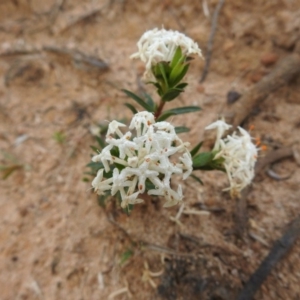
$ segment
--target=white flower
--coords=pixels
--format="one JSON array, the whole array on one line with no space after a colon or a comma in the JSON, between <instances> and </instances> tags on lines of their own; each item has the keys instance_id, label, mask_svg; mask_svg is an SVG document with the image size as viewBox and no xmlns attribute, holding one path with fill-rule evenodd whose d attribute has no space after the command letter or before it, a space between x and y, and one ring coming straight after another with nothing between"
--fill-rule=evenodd
<instances>
[{"instance_id":1,"label":"white flower","mask_svg":"<svg viewBox=\"0 0 300 300\"><path fill-rule=\"evenodd\" d=\"M142 111L134 115L134 116L129 126L129 129L131 129L135 128L137 132L137 135L138 137L145 134L145 133L151 124L155 123L154 115L151 113L146 111ZM142 129L143 127L143 131L142 133Z\"/></svg>"},{"instance_id":2,"label":"white flower","mask_svg":"<svg viewBox=\"0 0 300 300\"><path fill-rule=\"evenodd\" d=\"M227 130L232 127L232 126L224 122L224 120L219 120L215 122L206 127L205 126L205 130L217 129L217 135L215 144L213 150L218 150L220 146L220 141L222 137L226 130Z\"/></svg>"},{"instance_id":3,"label":"white flower","mask_svg":"<svg viewBox=\"0 0 300 300\"><path fill-rule=\"evenodd\" d=\"M118 122L114 120L115 121L110 122L108 127L107 136L107 137L110 136L115 133L120 137L124 136L123 135L119 128L120 127L126 127L126 125L122 123Z\"/></svg>"},{"instance_id":4,"label":"white flower","mask_svg":"<svg viewBox=\"0 0 300 300\"><path fill-rule=\"evenodd\" d=\"M126 195L122 200L121 205L122 208L126 208L129 204L133 205L135 204L144 202L144 200L139 198L137 198L139 194L139 192L137 192L135 193L130 195Z\"/></svg>"},{"instance_id":5,"label":"white flower","mask_svg":"<svg viewBox=\"0 0 300 300\"><path fill-rule=\"evenodd\" d=\"M119 148L120 156L121 159L124 159L126 155L129 157L130 157L134 156L134 152L137 148L137 146L134 142L130 141L131 135L132 135L131 132L128 132L119 139L115 139L111 137L107 138L106 140L110 145L115 146Z\"/></svg>"},{"instance_id":6,"label":"white flower","mask_svg":"<svg viewBox=\"0 0 300 300\"><path fill-rule=\"evenodd\" d=\"M132 133L129 131L124 134L118 132L121 123L114 121L110 123L109 132L106 139L108 145L103 149L101 153L92 158L93 162L102 161L106 173L109 173L112 164L115 163L123 166L122 168L114 166L112 177L103 180L104 174L102 169L99 170L95 179L93 180L92 185L98 194L102 194L106 191L110 191L112 195L119 193L122 199L121 206L125 207L129 204L139 203L144 201L137 196L146 192L150 195L164 196L167 201L164 206L168 207L178 203L183 199L181 186L178 187L177 192L172 189L170 183L173 174L178 174L185 180L190 174L192 170L192 161L191 156L187 148L189 144L182 142L176 134L174 126L167 122L155 122L153 114L146 112L139 112L133 117L129 129L136 129L137 137L132 138ZM153 184L155 188L147 191L146 182ZM116 133L120 138L114 138L110 135ZM178 153L183 153L182 156L175 155ZM115 153L120 153L117 158Z\"/></svg>"},{"instance_id":7,"label":"white flower","mask_svg":"<svg viewBox=\"0 0 300 300\"><path fill-rule=\"evenodd\" d=\"M150 30L145 32L140 39L137 44L138 48L138 52L131 55L131 58L140 58L146 65L146 70L144 76L147 79L151 79L151 67L156 64L160 62L170 62L175 54L177 47L181 48L183 54L187 56L193 54L197 54L202 57L201 51L196 43L191 39L185 35L177 31L167 30L154 28L156 29Z\"/></svg>"},{"instance_id":8,"label":"white flower","mask_svg":"<svg viewBox=\"0 0 300 300\"><path fill-rule=\"evenodd\" d=\"M130 181L126 181L126 178L123 172L119 173L119 171L116 167L113 171L113 178L111 190L111 194L114 195L115 195L119 190L121 194L125 194L125 190L124 189L125 187L129 187L131 184L131 182Z\"/></svg>"},{"instance_id":9,"label":"white flower","mask_svg":"<svg viewBox=\"0 0 300 300\"><path fill-rule=\"evenodd\" d=\"M182 201L183 197L181 185L179 185L178 188L177 192L168 187L164 187L149 191L148 194L153 195L162 195L166 198L167 202L162 206L165 207L170 207L176 205Z\"/></svg>"},{"instance_id":10,"label":"white flower","mask_svg":"<svg viewBox=\"0 0 300 300\"><path fill-rule=\"evenodd\" d=\"M104 167L106 172L109 172L110 168L109 167L108 161L112 162L112 157L110 151L112 150L113 146L114 145L109 145L105 147L100 154L94 156L92 159L93 162L99 162L101 161Z\"/></svg>"},{"instance_id":11,"label":"white flower","mask_svg":"<svg viewBox=\"0 0 300 300\"><path fill-rule=\"evenodd\" d=\"M106 191L111 189L111 185L110 185L113 181L113 179L112 178L102 181L103 177L103 169L100 169L97 173L97 175L92 182L92 185L97 193L97 194L101 195Z\"/></svg>"},{"instance_id":12,"label":"white flower","mask_svg":"<svg viewBox=\"0 0 300 300\"><path fill-rule=\"evenodd\" d=\"M215 155L215 159L222 158L224 159L224 167L227 173L229 179L230 185L229 189L230 189L232 195L238 195L242 189L251 183L253 179L255 174L254 172L255 164L257 160L258 150L255 145L252 141L251 137L247 131L240 127L238 127L239 133L235 132L223 139L221 137L225 130L226 130L231 126L222 121L217 122L219 123L215 122L206 128L209 129L216 128L218 132L217 137L218 141L216 141L217 145L214 150L220 151Z\"/></svg>"},{"instance_id":13,"label":"white flower","mask_svg":"<svg viewBox=\"0 0 300 300\"><path fill-rule=\"evenodd\" d=\"M183 168L187 170L186 171L183 176L183 179L185 179L191 174L193 169L192 166L191 154L189 152L185 152L187 153L184 153L182 157L179 158L180 160L183 164L184 165Z\"/></svg>"}]
</instances>

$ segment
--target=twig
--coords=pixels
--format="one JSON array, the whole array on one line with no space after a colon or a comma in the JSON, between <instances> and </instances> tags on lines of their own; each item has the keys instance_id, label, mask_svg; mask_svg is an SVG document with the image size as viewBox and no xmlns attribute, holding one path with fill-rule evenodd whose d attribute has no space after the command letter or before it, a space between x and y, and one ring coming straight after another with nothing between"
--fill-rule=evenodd
<instances>
[{"instance_id":1,"label":"twig","mask_svg":"<svg viewBox=\"0 0 300 300\"><path fill-rule=\"evenodd\" d=\"M291 174L283 176L281 176L278 174L270 167L266 172L267 175L271 178L277 181L281 181L286 180L290 178L292 176L293 172Z\"/></svg>"},{"instance_id":2,"label":"twig","mask_svg":"<svg viewBox=\"0 0 300 300\"><path fill-rule=\"evenodd\" d=\"M60 15L57 19L57 21L53 29L54 34L58 34L66 30L80 22L92 17L99 13L101 10L108 6L110 1L107 1L105 4L101 3L92 3L78 7L76 7L72 10L61 14Z\"/></svg>"},{"instance_id":3,"label":"twig","mask_svg":"<svg viewBox=\"0 0 300 300\"><path fill-rule=\"evenodd\" d=\"M205 64L202 75L199 82L201 83L204 82L209 70L212 53L213 43L217 27L218 17L222 7L224 4L225 0L219 0L218 4L214 12L212 20L212 25L210 34L209 39L207 45L207 51L205 59Z\"/></svg>"},{"instance_id":4,"label":"twig","mask_svg":"<svg viewBox=\"0 0 300 300\"><path fill-rule=\"evenodd\" d=\"M222 114L226 117L228 123L231 123L233 126L233 130L243 122L247 117L254 107L260 104L272 93L281 87L291 82L294 78L300 74L300 55L295 53L288 56L281 60L273 70L266 76L260 81L251 88L237 101L231 105L227 105L225 109Z\"/></svg>"},{"instance_id":5,"label":"twig","mask_svg":"<svg viewBox=\"0 0 300 300\"><path fill-rule=\"evenodd\" d=\"M233 252L228 249L227 249L221 245L215 245L208 243L204 243L198 238L194 236L188 235L183 233L179 233L179 236L184 239L191 241L194 243L200 247L198 248L213 248L218 249L222 251L225 253L230 255L235 254L237 254ZM216 252L218 252L217 250Z\"/></svg>"},{"instance_id":6,"label":"twig","mask_svg":"<svg viewBox=\"0 0 300 300\"><path fill-rule=\"evenodd\" d=\"M116 222L111 214L107 217L107 218L109 222L110 222L121 231L122 231L124 235L128 238L131 243L135 245L140 245L144 248L150 250L152 250L160 252L171 255L186 257L195 257L195 254L188 253L184 253L178 252L172 249L165 247L148 243L144 241L140 240L136 240L133 238L131 236L121 225Z\"/></svg>"},{"instance_id":7,"label":"twig","mask_svg":"<svg viewBox=\"0 0 300 300\"><path fill-rule=\"evenodd\" d=\"M136 244L136 242L130 235L120 224L115 221L112 215L113 214L109 214L107 217L108 221L116 227L121 231L123 232L123 233L129 240L132 244Z\"/></svg>"},{"instance_id":8,"label":"twig","mask_svg":"<svg viewBox=\"0 0 300 300\"><path fill-rule=\"evenodd\" d=\"M251 188L247 187L241 193L240 197L235 198L236 203L235 208L234 218L235 222L235 232L238 237L242 239L244 238L244 234L245 230L247 227L248 218L247 209L247 200L246 198L250 189Z\"/></svg>"},{"instance_id":9,"label":"twig","mask_svg":"<svg viewBox=\"0 0 300 300\"><path fill-rule=\"evenodd\" d=\"M237 298L237 300L251 300L266 278L274 267L293 245L300 236L300 216L298 216L288 227L280 239L276 241L268 256L265 258L258 268L250 278Z\"/></svg>"},{"instance_id":10,"label":"twig","mask_svg":"<svg viewBox=\"0 0 300 300\"><path fill-rule=\"evenodd\" d=\"M242 238L244 233L247 226L248 219L247 212L247 201L246 199L251 187L246 187L241 193L240 197L236 198L235 215L235 231L238 236ZM293 151L290 147L286 147L280 149L269 152L266 156L259 160L257 164L256 163L255 174L257 175L268 165L277 161L281 159L289 157L293 155Z\"/></svg>"},{"instance_id":11,"label":"twig","mask_svg":"<svg viewBox=\"0 0 300 300\"><path fill-rule=\"evenodd\" d=\"M108 299L114 299L115 297L124 293L128 293L128 289L129 288L126 287L122 288L118 290L111 293L108 297Z\"/></svg>"},{"instance_id":12,"label":"twig","mask_svg":"<svg viewBox=\"0 0 300 300\"><path fill-rule=\"evenodd\" d=\"M43 49L44 51L51 52L59 54L66 55L70 57L74 63L74 64L76 68L84 70L89 71L93 69L96 70L104 71L108 69L108 64L102 60L96 57L88 55L77 50L74 50L52 46L44 46Z\"/></svg>"},{"instance_id":13,"label":"twig","mask_svg":"<svg viewBox=\"0 0 300 300\"><path fill-rule=\"evenodd\" d=\"M176 256L181 257L195 257L196 255L192 253L188 253L178 252L169 248L147 243L143 244L143 247L149 250L152 250L160 252L167 254Z\"/></svg>"},{"instance_id":14,"label":"twig","mask_svg":"<svg viewBox=\"0 0 300 300\"><path fill-rule=\"evenodd\" d=\"M277 150L274 150L270 152L264 157L257 162L255 169L255 173L256 175L260 173L264 168L270 164L282 159L287 158L293 156L293 149L289 147L285 147Z\"/></svg>"}]
</instances>

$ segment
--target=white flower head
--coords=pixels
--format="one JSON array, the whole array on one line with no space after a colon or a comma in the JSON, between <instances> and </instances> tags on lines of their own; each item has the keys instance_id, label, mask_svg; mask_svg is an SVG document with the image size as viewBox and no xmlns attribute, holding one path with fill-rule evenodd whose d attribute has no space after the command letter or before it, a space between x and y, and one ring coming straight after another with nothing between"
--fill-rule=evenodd
<instances>
[{"instance_id":1,"label":"white flower head","mask_svg":"<svg viewBox=\"0 0 300 300\"><path fill-rule=\"evenodd\" d=\"M93 187L98 194L102 194L108 191L113 195L119 193L122 199L121 206L126 207L130 204L141 203L142 199L137 197L147 191L149 195L155 195L164 196L167 201L164 206L167 207L178 204L183 198L181 186L178 186L177 191L173 190L170 183L173 174L177 174L185 179L189 176L192 171L192 161L190 153L187 148L188 144L181 141L176 134L174 126L167 122L155 122L153 114L145 111L136 114L132 119L129 128L136 131L136 137L132 138L132 134L129 130L126 134L118 133L118 129L122 124L115 121L111 122L106 140L108 144L100 153L91 159L95 162L102 162L104 169L100 169L92 183ZM109 178L105 178L104 170L108 174L111 168L114 163L124 166L121 168L114 165L112 176ZM154 189L147 190L147 183L154 185ZM111 133L116 133L120 138L112 138ZM119 153L117 158L116 153Z\"/></svg>"},{"instance_id":2,"label":"white flower head","mask_svg":"<svg viewBox=\"0 0 300 300\"><path fill-rule=\"evenodd\" d=\"M151 70L152 66L160 62L170 62L175 54L177 47L181 48L183 55L187 56L192 54L196 54L202 57L201 51L197 43L185 35L177 31L161 29L154 28L156 29L150 30L145 32L140 39L137 44L138 48L138 52L131 55L131 58L140 58L146 65L146 70L144 76L147 80L152 78Z\"/></svg>"},{"instance_id":3,"label":"white flower head","mask_svg":"<svg viewBox=\"0 0 300 300\"><path fill-rule=\"evenodd\" d=\"M218 150L220 146L220 141L222 137L226 130L230 129L232 126L228 124L223 120L220 120L216 121L206 127L205 126L205 130L217 129L217 135L215 144L213 150Z\"/></svg>"},{"instance_id":4,"label":"white flower head","mask_svg":"<svg viewBox=\"0 0 300 300\"><path fill-rule=\"evenodd\" d=\"M217 128L217 140L213 151L220 151L216 154L215 159L222 158L224 159L224 167L227 173L230 184L229 190L230 189L232 195L239 195L240 191L252 182L255 174L255 164L257 160L258 150L256 146L252 141L250 134L244 129L238 126L239 134L236 132L222 139L221 138L225 130L229 129L231 126L222 121L218 121L205 128L210 129Z\"/></svg>"},{"instance_id":5,"label":"white flower head","mask_svg":"<svg viewBox=\"0 0 300 300\"><path fill-rule=\"evenodd\" d=\"M107 136L107 137L110 136L115 133L120 137L124 136L123 135L119 128L120 127L126 127L126 125L122 123L118 122L114 120L115 121L110 122L108 127Z\"/></svg>"}]
</instances>

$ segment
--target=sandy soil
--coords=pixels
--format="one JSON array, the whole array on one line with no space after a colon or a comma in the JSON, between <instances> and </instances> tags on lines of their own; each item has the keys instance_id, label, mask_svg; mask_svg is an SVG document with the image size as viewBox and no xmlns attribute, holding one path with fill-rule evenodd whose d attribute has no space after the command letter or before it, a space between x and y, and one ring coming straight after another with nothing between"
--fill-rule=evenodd
<instances>
[{"instance_id":1,"label":"sandy soil","mask_svg":"<svg viewBox=\"0 0 300 300\"><path fill-rule=\"evenodd\" d=\"M19 299L235 299L237 293L269 251L274 241L280 237L286 225L300 213L300 168L292 158L276 163L272 168L280 175L290 175L285 181L277 181L262 174L255 181L247 197L248 227L246 236L242 239L235 234L235 202L222 190L229 183L221 172L198 173L204 183L202 187L189 178L184 184L185 207L200 213L183 215L177 223L173 221L179 208L162 209L163 200L147 198L144 204L136 206L129 218L112 201L104 209L99 206L89 184L82 180L92 152L89 146L96 144L89 127L114 119L130 118L130 112L122 105L128 100L119 89L126 88L136 92L142 87L153 93L152 89L139 81L144 65L130 60L129 55L136 51L136 42L145 30L161 26L182 31L197 41L204 52L210 31L211 17L218 1L143 1L134 1L24 0L4 1L0 3L0 164L13 172L6 180L0 180L0 298L4 300ZM190 83L185 93L169 106L188 105L200 105L203 110L192 115L173 118L173 124L191 127L190 133L181 136L195 145L203 136L203 128L217 118L225 105L227 92L232 89L242 93L268 73L278 60L299 48L300 16L300 4L297 0L249 1L232 0L226 2L220 15L210 72L204 84L198 84L204 62L198 59L194 61L186 80ZM244 128L254 125L253 136L261 138L270 150L299 143L300 111L300 80L271 95L250 116ZM299 240L273 271L256 295L255 299L300 299L300 245ZM76 51L101 59L109 65L108 69L82 61ZM211 16L204 15L203 4L207 3Z\"/></svg>"}]
</instances>

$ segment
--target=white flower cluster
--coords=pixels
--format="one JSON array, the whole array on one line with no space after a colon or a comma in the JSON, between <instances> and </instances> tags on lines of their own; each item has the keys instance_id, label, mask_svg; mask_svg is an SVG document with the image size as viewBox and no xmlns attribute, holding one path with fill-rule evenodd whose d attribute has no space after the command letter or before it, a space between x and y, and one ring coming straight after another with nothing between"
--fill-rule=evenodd
<instances>
[{"instance_id":1,"label":"white flower cluster","mask_svg":"<svg viewBox=\"0 0 300 300\"><path fill-rule=\"evenodd\" d=\"M166 62L170 62L175 54L177 47L180 47L184 55L197 54L202 57L201 51L198 46L198 44L191 39L185 35L177 31L167 30L163 29L159 30L157 28L145 32L140 39L137 44L138 48L138 52L131 55L131 58L140 58L146 65L146 70L144 74L145 79L152 79L151 67L156 64L163 61Z\"/></svg>"},{"instance_id":2,"label":"white flower cluster","mask_svg":"<svg viewBox=\"0 0 300 300\"><path fill-rule=\"evenodd\" d=\"M192 173L192 161L190 153L187 149L190 143L185 143L176 135L174 126L167 122L155 122L153 114L145 111L135 114L130 124L129 129L136 129L136 137L132 138L132 133L129 131L123 135L119 127L127 126L116 121L112 121L109 125L106 137L107 146L103 149L101 153L92 158L92 162L102 162L104 169L100 169L93 181L92 185L96 192L101 195L106 191L111 191L111 195L115 195L119 191L122 199L121 206L124 208L131 204L141 203L143 200L137 197L146 191L146 179L156 187L147 191L149 195L164 196L167 201L163 207L173 206L180 202L183 198L181 186L179 185L176 191L171 188L170 183L171 176L174 174L181 174L184 180ZM119 168L115 167L111 178L105 179L102 172L110 172L110 165L114 163L120 165L124 168ZM111 151L118 149L119 156L112 155L117 151ZM172 156L177 153L182 153L182 156ZM114 138L115 134L119 138Z\"/></svg>"},{"instance_id":3,"label":"white flower cluster","mask_svg":"<svg viewBox=\"0 0 300 300\"><path fill-rule=\"evenodd\" d=\"M238 127L239 135L235 132L231 135L227 135L227 138L221 139L224 132L232 126L227 124L223 121L219 120L206 127L205 129L217 129L217 137L213 151L220 151L216 154L215 159L222 157L224 160L224 166L228 176L230 184L230 188L232 195L238 195L241 190L252 182L254 175L254 168L257 160L258 150L256 146L251 142L251 137L247 131L240 127Z\"/></svg>"}]
</instances>

